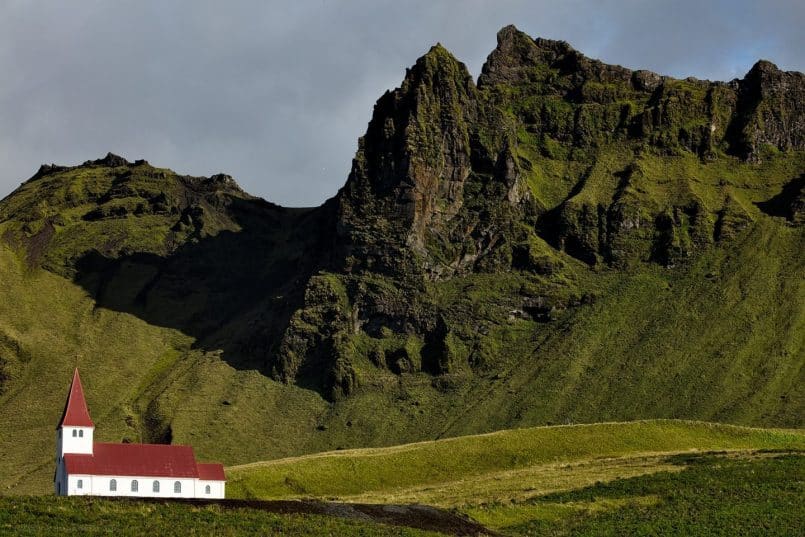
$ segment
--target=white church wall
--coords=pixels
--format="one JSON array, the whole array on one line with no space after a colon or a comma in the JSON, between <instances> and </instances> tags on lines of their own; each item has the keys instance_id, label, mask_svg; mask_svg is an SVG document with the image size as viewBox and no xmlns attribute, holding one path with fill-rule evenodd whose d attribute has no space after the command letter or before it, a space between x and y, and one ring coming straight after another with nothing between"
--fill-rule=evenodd
<instances>
[{"instance_id":1,"label":"white church wall","mask_svg":"<svg viewBox=\"0 0 805 537\"><path fill-rule=\"evenodd\" d=\"M195 491L194 485L196 480L192 478L156 478L144 476L93 476L91 494L99 496L155 497L162 498L193 498ZM153 486L154 481L159 482L159 491L154 493ZM111 490L111 479L116 480L116 491ZM180 482L180 492L175 492L175 482ZM137 490L132 492L132 483L137 480Z\"/></svg>"},{"instance_id":2,"label":"white church wall","mask_svg":"<svg viewBox=\"0 0 805 537\"><path fill-rule=\"evenodd\" d=\"M203 498L214 499L221 499L225 498L225 482L219 481L198 480L196 484L196 498L205 499ZM208 485L210 488L210 493L206 492Z\"/></svg>"},{"instance_id":3,"label":"white church wall","mask_svg":"<svg viewBox=\"0 0 805 537\"><path fill-rule=\"evenodd\" d=\"M68 475L66 481L67 485L66 494L71 496L84 495L92 495L92 476L86 475Z\"/></svg>"},{"instance_id":4,"label":"white church wall","mask_svg":"<svg viewBox=\"0 0 805 537\"><path fill-rule=\"evenodd\" d=\"M139 476L110 476L70 475L64 480L67 484L66 490L61 491L63 495L82 495L132 497L223 499L225 495L225 482L196 480L192 478L158 478ZM154 481L159 481L159 491L154 493L153 486ZM178 480L181 486L180 492L175 492L175 484ZM132 483L137 480L137 490L132 492ZM111 482L114 478L116 485L116 490L111 490ZM206 486L210 486L210 494L206 493Z\"/></svg>"}]
</instances>

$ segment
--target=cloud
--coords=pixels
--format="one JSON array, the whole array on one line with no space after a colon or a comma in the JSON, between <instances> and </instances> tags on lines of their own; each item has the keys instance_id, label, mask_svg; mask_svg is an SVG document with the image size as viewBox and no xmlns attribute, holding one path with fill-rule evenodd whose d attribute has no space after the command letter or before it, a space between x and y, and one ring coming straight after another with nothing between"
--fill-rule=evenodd
<instances>
[{"instance_id":1,"label":"cloud","mask_svg":"<svg viewBox=\"0 0 805 537\"><path fill-rule=\"evenodd\" d=\"M646 1L426 1L312 0L304 2L229 1L61 2L7 1L0 3L0 69L5 74L0 89L0 196L11 191L43 162L75 164L111 151L190 174L207 175L221 171L232 174L247 191L286 205L316 205L335 193L346 179L359 136L364 132L376 98L401 82L405 70L437 40L446 46L477 75L499 28L512 22L531 35L566 40L589 56L635 68L647 68L672 76L726 79L742 76L757 58L771 59L783 68L803 70L805 10L800 2L676 2L665 7Z\"/></svg>"}]
</instances>

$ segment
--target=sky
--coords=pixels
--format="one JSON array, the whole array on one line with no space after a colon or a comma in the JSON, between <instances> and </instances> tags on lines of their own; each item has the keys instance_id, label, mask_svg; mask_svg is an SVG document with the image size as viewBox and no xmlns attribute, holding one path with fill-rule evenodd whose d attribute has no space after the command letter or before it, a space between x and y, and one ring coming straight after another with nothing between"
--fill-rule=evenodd
<instances>
[{"instance_id":1,"label":"sky","mask_svg":"<svg viewBox=\"0 0 805 537\"><path fill-rule=\"evenodd\" d=\"M635 69L642 68L673 76L720 80L742 77L759 58L768 59L783 69L805 71L805 2L778 0L751 1L541 0L341 0L248 1L80 0L72 1L0 0L0 198L34 174L41 163L73 165L113 152L132 160L144 158L154 165L193 175L231 174L247 192L287 206L315 206L334 195L347 178L359 136L364 133L377 97L398 86L408 68L436 42L442 42L477 77L501 27L511 23L531 36L565 40L587 56Z\"/></svg>"}]
</instances>

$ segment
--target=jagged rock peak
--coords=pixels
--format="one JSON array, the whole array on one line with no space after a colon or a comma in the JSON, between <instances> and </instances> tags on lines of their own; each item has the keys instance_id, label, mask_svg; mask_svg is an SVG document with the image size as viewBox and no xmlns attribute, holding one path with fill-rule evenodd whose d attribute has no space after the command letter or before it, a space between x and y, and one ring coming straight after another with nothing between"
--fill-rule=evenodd
<instances>
[{"instance_id":1,"label":"jagged rock peak","mask_svg":"<svg viewBox=\"0 0 805 537\"><path fill-rule=\"evenodd\" d=\"M406 76L400 89L404 92L409 90L411 86L422 82L440 84L447 82L454 82L467 89L474 88L474 82L465 64L459 61L452 53L438 42L416 61L411 68L406 69Z\"/></svg>"},{"instance_id":2,"label":"jagged rock peak","mask_svg":"<svg viewBox=\"0 0 805 537\"><path fill-rule=\"evenodd\" d=\"M770 61L763 59L759 59L753 66L748 73L748 75L755 73L761 74L766 73L770 73L779 72L780 70L777 65Z\"/></svg>"},{"instance_id":3,"label":"jagged rock peak","mask_svg":"<svg viewBox=\"0 0 805 537\"><path fill-rule=\"evenodd\" d=\"M222 173L218 173L206 179L206 182L212 185L217 185L224 188L228 188L237 190L242 192L242 189L231 175L226 174Z\"/></svg>"},{"instance_id":4,"label":"jagged rock peak","mask_svg":"<svg viewBox=\"0 0 805 537\"><path fill-rule=\"evenodd\" d=\"M118 155L108 152L106 156L100 159L97 159L93 161L87 161L83 163L84 166L88 166L92 165L112 167L127 166L132 164L128 160Z\"/></svg>"},{"instance_id":5,"label":"jagged rock peak","mask_svg":"<svg viewBox=\"0 0 805 537\"><path fill-rule=\"evenodd\" d=\"M533 39L527 34L521 31L514 25L507 25L497 32L497 48L510 48L526 42L532 43L540 49L558 54L565 54L575 51L569 43L563 40L553 40L545 38L539 38Z\"/></svg>"},{"instance_id":6,"label":"jagged rock peak","mask_svg":"<svg viewBox=\"0 0 805 537\"><path fill-rule=\"evenodd\" d=\"M437 42L423 55L417 60L417 64L430 61L454 63L461 64L457 58L446 48L439 42Z\"/></svg>"},{"instance_id":7,"label":"jagged rock peak","mask_svg":"<svg viewBox=\"0 0 805 537\"><path fill-rule=\"evenodd\" d=\"M54 162L50 164L42 164L38 170L31 179L32 180L62 171L68 169L68 167L55 164Z\"/></svg>"},{"instance_id":8,"label":"jagged rock peak","mask_svg":"<svg viewBox=\"0 0 805 537\"><path fill-rule=\"evenodd\" d=\"M628 81L632 75L632 71L617 65L611 65L588 58L570 46L567 42L541 38L534 39L511 24L497 33L497 46L488 57L478 81L478 86L493 86L499 84L519 84L525 82L534 82L539 76L539 68L535 71L535 67L555 69L561 74L577 78L579 81L592 79L603 82Z\"/></svg>"},{"instance_id":9,"label":"jagged rock peak","mask_svg":"<svg viewBox=\"0 0 805 537\"><path fill-rule=\"evenodd\" d=\"M739 83L744 90L762 90L771 88L785 84L795 84L802 85L805 78L802 72L794 71L783 71L776 65L770 61L761 59L756 62Z\"/></svg>"},{"instance_id":10,"label":"jagged rock peak","mask_svg":"<svg viewBox=\"0 0 805 537\"><path fill-rule=\"evenodd\" d=\"M92 160L88 160L81 164L81 166L102 166L111 167L128 166L132 164L124 158L109 152L106 156L100 159ZM33 180L67 170L71 169L71 166L65 166L52 163L50 164L42 164L35 174L29 180ZM133 164L137 165L148 165L147 161L140 159Z\"/></svg>"},{"instance_id":11,"label":"jagged rock peak","mask_svg":"<svg viewBox=\"0 0 805 537\"><path fill-rule=\"evenodd\" d=\"M393 271L401 264L400 258L410 246L416 251L423 251L427 229L437 228L460 211L463 201L463 186L470 172L470 129L477 121L478 107L477 90L468 69L440 44L436 44L408 70L400 87L382 96L377 102L365 135L361 139L347 183L338 196L338 226L340 241L350 252L349 257L372 260L367 263ZM388 221L393 231L372 223Z\"/></svg>"},{"instance_id":12,"label":"jagged rock peak","mask_svg":"<svg viewBox=\"0 0 805 537\"><path fill-rule=\"evenodd\" d=\"M776 146L779 150L801 149L805 148L805 74L795 71L783 71L770 61L760 59L749 71L744 78L730 83L738 92L738 105L736 115L728 133L732 141L733 151L743 158L754 161L760 160L760 151L764 145Z\"/></svg>"},{"instance_id":13,"label":"jagged rock peak","mask_svg":"<svg viewBox=\"0 0 805 537\"><path fill-rule=\"evenodd\" d=\"M526 34L520 31L513 25L508 25L499 31L497 35L497 46L490 54L482 67L482 71L478 82L479 86L514 82L522 79L521 69L525 65L545 62L540 50L533 39Z\"/></svg>"}]
</instances>

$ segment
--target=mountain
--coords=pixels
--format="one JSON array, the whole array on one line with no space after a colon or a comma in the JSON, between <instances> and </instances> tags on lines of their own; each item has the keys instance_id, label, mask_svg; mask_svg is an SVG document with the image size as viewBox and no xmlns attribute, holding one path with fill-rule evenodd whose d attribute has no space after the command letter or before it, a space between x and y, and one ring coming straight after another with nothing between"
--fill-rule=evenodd
<instances>
[{"instance_id":1,"label":"mountain","mask_svg":"<svg viewBox=\"0 0 805 537\"><path fill-rule=\"evenodd\" d=\"M743 79L724 82L677 79L592 61L563 42L531 38L511 26L502 29L477 81L447 49L436 44L407 71L400 87L379 98L343 189L319 208L287 209L246 194L229 176L191 177L113 155L73 167L45 165L0 204L0 415L18 435L0 437L2 483L44 492L50 477L52 435L72 368L79 365L100 439L192 442L200 457L236 463L343 447L374 446L530 425L649 418L686 418L770 426L802 427L805 323L805 76L760 60Z\"/></svg>"}]
</instances>

